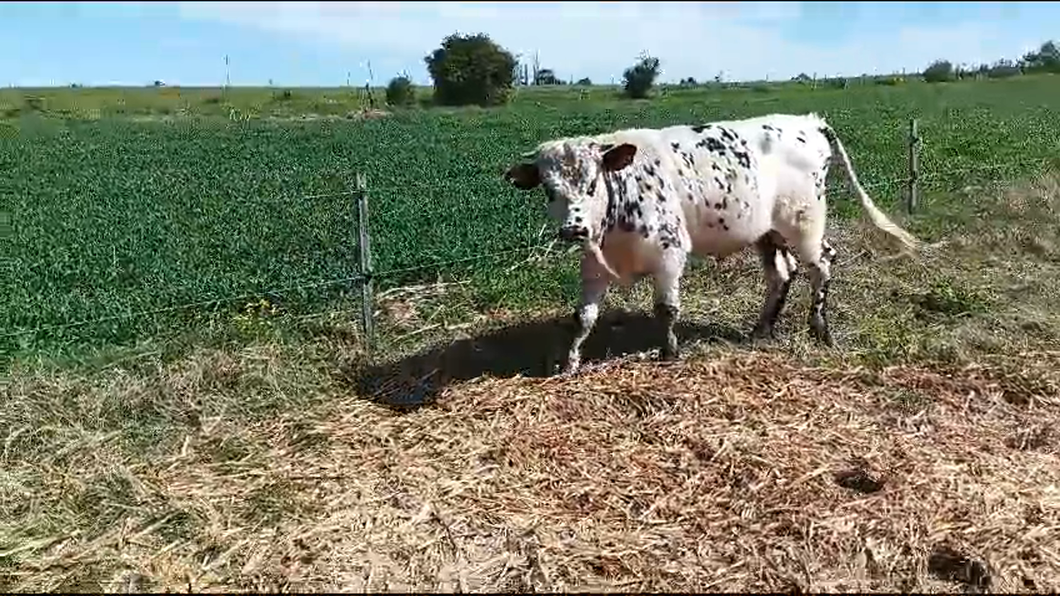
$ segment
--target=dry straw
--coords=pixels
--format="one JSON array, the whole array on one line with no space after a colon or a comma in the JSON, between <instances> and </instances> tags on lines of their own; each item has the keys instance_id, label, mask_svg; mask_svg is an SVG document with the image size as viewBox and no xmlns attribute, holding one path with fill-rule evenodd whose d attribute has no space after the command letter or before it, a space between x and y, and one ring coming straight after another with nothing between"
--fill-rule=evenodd
<instances>
[{"instance_id":1,"label":"dry straw","mask_svg":"<svg viewBox=\"0 0 1060 596\"><path fill-rule=\"evenodd\" d=\"M148 469L129 470L141 491L198 520L193 534L166 531L167 519L124 523L90 542L68 537L25 572L36 581L92 561L120 560L124 570L109 580L114 589L421 591L715 591L782 590L1047 591L1060 589L1060 473L1057 459L1058 405L1055 353L1023 356L1039 369L1014 376L986 366L940 371L909 367L837 371L799 365L780 355L760 351L665 365L626 359L566 380L543 378L481 379L453 384L431 406L402 412L365 401L335 383L333 401L325 410L291 414L249 427L227 426L223 420L206 420L177 455ZM234 443L248 455L218 463L210 454Z\"/></svg>"}]
</instances>

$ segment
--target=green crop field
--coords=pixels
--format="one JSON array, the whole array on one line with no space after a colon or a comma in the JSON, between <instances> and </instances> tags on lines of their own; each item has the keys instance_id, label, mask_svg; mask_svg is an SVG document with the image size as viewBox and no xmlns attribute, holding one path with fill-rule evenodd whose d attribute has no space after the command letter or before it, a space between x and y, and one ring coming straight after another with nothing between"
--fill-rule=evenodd
<instances>
[{"instance_id":1,"label":"green crop field","mask_svg":"<svg viewBox=\"0 0 1060 596\"><path fill-rule=\"evenodd\" d=\"M0 320L1 348L8 355L52 347L133 341L164 328L182 328L206 306L129 319L127 315L223 298L267 293L291 311L320 308L353 285L327 282L357 275L357 212L348 191L357 171L368 175L372 248L379 287L434 279L439 275L472 276L487 302L574 299L572 268L542 276L528 271L502 277L491 274L519 257L511 253L481 262L476 258L548 240L542 197L515 192L501 181L502 169L541 140L560 135L595 133L620 127L655 126L783 112L823 113L842 136L860 176L882 206L893 212L900 208L901 179L906 176L906 137L909 118L919 119L926 212L934 210L932 189L951 190L986 180L1025 179L1060 154L1060 79L1048 76L948 84L861 85L843 89L811 89L794 85L748 89L668 89L656 100L637 102L618 100L613 89L523 91L512 106L497 109L411 110L374 118L326 118L357 110L357 93L339 90L296 90L281 98L272 90L230 90L223 100L218 90L142 89L4 90L0 100L0 171L5 172ZM848 199L833 201L840 218L856 212ZM78 326L35 333L10 333L107 319ZM291 120L296 111L316 119Z\"/></svg>"}]
</instances>

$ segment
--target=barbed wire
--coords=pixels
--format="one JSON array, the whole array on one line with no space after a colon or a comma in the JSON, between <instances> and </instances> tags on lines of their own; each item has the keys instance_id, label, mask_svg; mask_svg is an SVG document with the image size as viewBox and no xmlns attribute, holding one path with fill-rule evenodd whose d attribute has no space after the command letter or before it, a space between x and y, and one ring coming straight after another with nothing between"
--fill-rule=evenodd
<instances>
[{"instance_id":1,"label":"barbed wire","mask_svg":"<svg viewBox=\"0 0 1060 596\"><path fill-rule=\"evenodd\" d=\"M343 196L353 196L358 192L354 189L342 191L304 195L297 196L299 200L313 200L325 198L335 198Z\"/></svg>"},{"instance_id":2,"label":"barbed wire","mask_svg":"<svg viewBox=\"0 0 1060 596\"><path fill-rule=\"evenodd\" d=\"M434 182L396 181L389 179L381 184L369 179L369 194L379 193L388 196L399 195L410 190L425 191L418 194L450 194L450 189L455 191L451 194L476 195L489 194L489 188L469 189L466 184L445 182ZM988 171L1002 171L1006 170L1017 171L1031 165L1044 166L1050 163L1050 158L1043 158L1017 163L1008 163L984 164L959 170L950 170L944 174L936 172L922 173L917 178L918 182L949 178ZM387 218L423 207L423 202L406 202L395 208L373 212L373 217L382 217ZM906 176L861 184L867 190L910 183L911 177ZM494 191L503 191L511 189L503 180L501 173L496 174L497 185ZM833 166L830 173L838 170Z\"/></svg>"},{"instance_id":3,"label":"barbed wire","mask_svg":"<svg viewBox=\"0 0 1060 596\"><path fill-rule=\"evenodd\" d=\"M56 331L83 326L158 315L198 308L214 306L235 302L258 299L264 296L277 295L311 289L362 282L370 278L377 279L391 277L406 273L435 270L442 270L459 265L512 254L527 253L553 246L552 242L525 245L448 261L438 261L414 266L390 269L372 273L328 280L306 284L269 289L227 297L199 301L166 307L67 323L13 331L0 334L0 339L36 333Z\"/></svg>"},{"instance_id":4,"label":"barbed wire","mask_svg":"<svg viewBox=\"0 0 1060 596\"><path fill-rule=\"evenodd\" d=\"M55 331L83 326L158 315L192 309L219 305L238 301L259 299L264 296L294 292L299 290L314 289L336 285L349 284L365 280L365 275L355 276L262 291L232 296L199 301L155 309L130 313L126 313L94 319L90 319L68 323L13 331L0 334L0 338L7 338L36 333Z\"/></svg>"},{"instance_id":5,"label":"barbed wire","mask_svg":"<svg viewBox=\"0 0 1060 596\"><path fill-rule=\"evenodd\" d=\"M480 254L454 260L387 270L372 275L377 278L393 277L401 274L450 267L457 265L475 262L505 255L531 252L535 250L547 248L553 244L550 242L511 248L489 253Z\"/></svg>"},{"instance_id":6,"label":"barbed wire","mask_svg":"<svg viewBox=\"0 0 1060 596\"><path fill-rule=\"evenodd\" d=\"M555 240L543 242L545 226L541 228L536 242L452 260L438 261L405 267L400 267L315 282L249 292L241 294L198 301L160 308L120 314L62 324L44 326L28 329L22 329L0 333L0 339L65 330L91 325L148 317L257 299L268 296L364 282L370 279L381 279L394 278L404 274L431 271L440 271L457 266L505 256L530 253L555 247ZM936 172L920 174L917 184L929 185L935 182L948 182L957 177L989 171L1022 170L1030 165L1045 166L1051 162L1047 158L1019 164L1009 163L993 164L942 173ZM862 184L867 192L887 187L907 187L911 178L905 177ZM300 200L309 200L357 195L358 190L350 190L296 196ZM376 218L392 216L404 210L397 209L379 214L374 214ZM441 190L445 185L428 184L431 189ZM408 189L408 185L400 183L401 189Z\"/></svg>"}]
</instances>

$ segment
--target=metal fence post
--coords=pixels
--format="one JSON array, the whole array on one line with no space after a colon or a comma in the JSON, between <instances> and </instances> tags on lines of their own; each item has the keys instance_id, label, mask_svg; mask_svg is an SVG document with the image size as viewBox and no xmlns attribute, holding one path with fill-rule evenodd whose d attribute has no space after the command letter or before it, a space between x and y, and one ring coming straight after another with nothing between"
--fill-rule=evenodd
<instances>
[{"instance_id":1,"label":"metal fence post","mask_svg":"<svg viewBox=\"0 0 1060 596\"><path fill-rule=\"evenodd\" d=\"M907 204L907 213L912 214L917 206L918 200L918 184L919 172L918 153L919 145L921 140L918 133L917 119L910 119L909 129L908 148L908 181Z\"/></svg>"},{"instance_id":2,"label":"metal fence post","mask_svg":"<svg viewBox=\"0 0 1060 596\"><path fill-rule=\"evenodd\" d=\"M374 305L370 239L368 223L368 196L366 180L363 174L357 173L356 178L356 190L359 238L360 276L362 300L362 324L366 345L366 351L371 355L374 342Z\"/></svg>"}]
</instances>

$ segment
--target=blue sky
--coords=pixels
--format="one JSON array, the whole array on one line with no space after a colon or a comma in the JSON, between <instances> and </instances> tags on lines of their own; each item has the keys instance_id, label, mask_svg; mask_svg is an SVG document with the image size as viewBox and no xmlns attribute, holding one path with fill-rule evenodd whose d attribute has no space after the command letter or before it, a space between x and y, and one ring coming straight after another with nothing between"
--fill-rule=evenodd
<instances>
[{"instance_id":1,"label":"blue sky","mask_svg":"<svg viewBox=\"0 0 1060 596\"><path fill-rule=\"evenodd\" d=\"M597 82L611 82L645 49L662 59L663 79L673 81L690 75L702 81L722 72L727 80L790 78L796 74L849 75L919 69L937 57L968 64L1017 57L1053 36L1060 37L1060 3L815 3L646 3L326 2L26 3L0 2L0 85L145 84L157 79L180 85L216 85L225 81L224 55L230 55L232 84L241 85L326 86L366 82L370 60L376 85L405 70L419 83L430 83L422 60L449 32L485 32L512 52L529 56L537 51L542 66L552 68L562 78L587 76Z\"/></svg>"}]
</instances>

